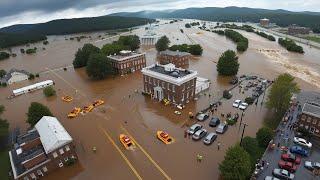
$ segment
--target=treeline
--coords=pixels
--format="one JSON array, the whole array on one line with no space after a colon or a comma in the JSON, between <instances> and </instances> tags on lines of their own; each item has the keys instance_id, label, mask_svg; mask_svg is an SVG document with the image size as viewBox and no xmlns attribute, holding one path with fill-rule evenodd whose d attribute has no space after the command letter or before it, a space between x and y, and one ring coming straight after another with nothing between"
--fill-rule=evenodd
<instances>
[{"instance_id":1,"label":"treeline","mask_svg":"<svg viewBox=\"0 0 320 180\"><path fill-rule=\"evenodd\" d=\"M188 52L193 55L202 55L203 51L203 48L198 44L190 45L186 44L182 44L180 45L174 45L170 47L169 46L169 50L173 51L177 51L177 50L181 52Z\"/></svg>"},{"instance_id":2,"label":"treeline","mask_svg":"<svg viewBox=\"0 0 320 180\"><path fill-rule=\"evenodd\" d=\"M186 23L185 26L187 28L191 28L193 26L197 26L198 25L199 27L200 23L198 22L193 22L191 23Z\"/></svg>"},{"instance_id":3,"label":"treeline","mask_svg":"<svg viewBox=\"0 0 320 180\"><path fill-rule=\"evenodd\" d=\"M248 43L249 43L247 38L246 38L239 33L235 31L228 29L226 29L224 35L225 33L225 36L229 38L236 43L237 43L237 50L242 52L246 51L248 47Z\"/></svg>"},{"instance_id":4,"label":"treeline","mask_svg":"<svg viewBox=\"0 0 320 180\"><path fill-rule=\"evenodd\" d=\"M275 37L271 35L269 35L263 32L255 31L256 34L267 39L271 41L276 41Z\"/></svg>"},{"instance_id":5,"label":"treeline","mask_svg":"<svg viewBox=\"0 0 320 180\"><path fill-rule=\"evenodd\" d=\"M12 46L35 42L43 40L46 40L46 35L59 35L86 32L106 30L123 29L146 24L154 22L153 19L130 17L106 16L102 16L100 17L85 18L71 19L65 19L50 21L50 22L31 25L16 25L0 29L1 35L0 33L0 48L6 48ZM1 34L4 34L2 37Z\"/></svg>"},{"instance_id":6,"label":"treeline","mask_svg":"<svg viewBox=\"0 0 320 180\"><path fill-rule=\"evenodd\" d=\"M279 44L287 49L288 51L300 53L304 53L304 51L302 47L296 44L293 40L289 39L287 39L279 38L278 41Z\"/></svg>"},{"instance_id":7,"label":"treeline","mask_svg":"<svg viewBox=\"0 0 320 180\"><path fill-rule=\"evenodd\" d=\"M24 44L33 43L40 41L46 40L48 38L44 35L35 34L27 33L0 33L0 49L16 46Z\"/></svg>"},{"instance_id":8,"label":"treeline","mask_svg":"<svg viewBox=\"0 0 320 180\"><path fill-rule=\"evenodd\" d=\"M10 54L6 52L0 52L0 61L6 59L10 57Z\"/></svg>"}]
</instances>

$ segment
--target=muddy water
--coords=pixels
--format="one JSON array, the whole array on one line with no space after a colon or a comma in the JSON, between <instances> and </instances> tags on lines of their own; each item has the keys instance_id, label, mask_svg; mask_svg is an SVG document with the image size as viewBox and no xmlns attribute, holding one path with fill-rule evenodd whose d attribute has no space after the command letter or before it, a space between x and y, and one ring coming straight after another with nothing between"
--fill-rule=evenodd
<instances>
[{"instance_id":1,"label":"muddy water","mask_svg":"<svg viewBox=\"0 0 320 180\"><path fill-rule=\"evenodd\" d=\"M185 127L195 122L188 120L187 114L189 111L196 112L207 107L210 102L222 95L223 90L230 87L228 78L218 77L215 66L220 55L227 49L236 49L235 44L224 37L208 32L201 31L201 35L197 29L184 29L184 35L178 29L184 26L184 22L177 24L171 24L160 26L156 31L160 34L165 34L169 36L172 43L200 43L204 49L204 56L193 58L190 62L189 68L199 71L200 76L210 79L212 83L209 91L201 95L197 101L189 103L180 116L173 113L175 109L169 106L165 106L158 102L153 101L139 93L142 89L142 75L138 72L124 76L120 76L100 81L92 81L85 75L85 69L75 70L69 67L67 71L59 70L54 73L50 72L42 73L40 78L34 81L53 79L56 83L57 97L46 99L40 91L21 96L10 100L5 99L12 90L32 82L27 81L9 87L0 89L0 103L5 105L7 110L4 115L10 122L10 128L19 127L24 131L27 127L25 114L31 102L36 101L47 105L63 124L74 139L79 157L79 163L75 166L63 169L49 175L46 179L136 179L135 175L126 162L130 162L138 174L144 179L165 179L164 173L173 179L218 179L218 163L222 161L227 148L239 141L241 133L238 124L230 128L226 133L217 138L222 144L221 150L217 151L217 142L209 146L205 146L201 141L197 142L183 138ZM250 40L249 50L239 55L240 67L240 74L254 74L270 79L275 78L279 73L288 72L300 76L297 80L303 89L318 90L316 84L312 84L298 74L297 70L291 72L291 65L295 65L298 70L300 66L316 69L319 65L317 61L319 50L305 48L306 52L304 56L286 52L278 45L253 34L242 32ZM92 35L92 40L86 39L80 42L65 40L64 36L53 36L48 39L50 43L44 51L40 50L36 55L19 55L15 58L0 62L1 69L20 68L33 72L47 71L47 67L52 69L67 66L71 64L76 50L87 42L91 42L101 47L105 42L110 42L115 39L100 40L97 33ZM263 118L267 110L259 102L259 106L249 106L242 121L248 124L244 135L254 136L257 129L261 127ZM67 119L66 115L74 106L83 106L99 98L104 99L107 103L90 113L73 119ZM118 140L119 134L129 132L142 148L137 147L132 151L125 150ZM237 87L233 91L234 97L227 101L223 101L223 105L218 110L217 117L221 113L238 112L230 106L234 99L243 99L249 94L239 94ZM155 138L156 130L167 130L175 139L175 143L166 146ZM143 47L142 51L146 52L148 66L155 62L156 52L154 48ZM72 95L75 100L70 103L64 103L59 98L65 94ZM204 161L200 163L195 162L198 153L204 156ZM201 123L211 132L216 129L208 127L208 122ZM90 151L93 146L97 146L97 154ZM145 30L139 29L133 33L142 34ZM116 147L120 149L126 159L121 156ZM19 51L20 47L15 47L12 51ZM42 47L41 43L33 46ZM312 79L317 76L307 76ZM266 51L271 48L274 52ZM284 58L290 63L285 63ZM162 173L157 166L164 171ZM114 143L110 141L109 136Z\"/></svg>"}]
</instances>

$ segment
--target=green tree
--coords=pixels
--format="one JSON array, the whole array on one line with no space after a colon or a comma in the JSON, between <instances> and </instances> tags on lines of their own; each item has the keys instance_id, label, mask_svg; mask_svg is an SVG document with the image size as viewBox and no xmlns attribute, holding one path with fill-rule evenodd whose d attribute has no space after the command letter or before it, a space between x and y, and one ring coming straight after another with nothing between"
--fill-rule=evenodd
<instances>
[{"instance_id":1,"label":"green tree","mask_svg":"<svg viewBox=\"0 0 320 180\"><path fill-rule=\"evenodd\" d=\"M239 145L235 145L235 146L229 148L226 153L224 159L220 165L219 163L219 169L224 180L235 180L233 179L242 180L246 180L250 176L251 170L250 157L248 153L241 147Z\"/></svg>"},{"instance_id":2,"label":"green tree","mask_svg":"<svg viewBox=\"0 0 320 180\"><path fill-rule=\"evenodd\" d=\"M10 54L6 52L0 52L0 60L2 60L6 59L10 57Z\"/></svg>"},{"instance_id":3,"label":"green tree","mask_svg":"<svg viewBox=\"0 0 320 180\"><path fill-rule=\"evenodd\" d=\"M92 78L97 79L102 79L109 75L115 74L114 73L113 68L110 61L108 61L104 54L100 53L96 53L90 55L86 69L87 75Z\"/></svg>"},{"instance_id":4,"label":"green tree","mask_svg":"<svg viewBox=\"0 0 320 180\"><path fill-rule=\"evenodd\" d=\"M170 41L167 36L162 36L157 42L155 45L156 48L158 52L163 51L169 48Z\"/></svg>"},{"instance_id":5,"label":"green tree","mask_svg":"<svg viewBox=\"0 0 320 180\"><path fill-rule=\"evenodd\" d=\"M0 139L1 141L2 137L6 136L8 134L9 122L8 124L7 120L0 118ZM0 114L1 116L4 111L5 111L5 107L2 105L0 105Z\"/></svg>"},{"instance_id":6,"label":"green tree","mask_svg":"<svg viewBox=\"0 0 320 180\"><path fill-rule=\"evenodd\" d=\"M244 149L250 156L251 164L251 165L253 168L257 160L262 155L262 151L265 149L260 148L256 139L251 137L247 136L245 137L244 137L242 141L242 145L241 145Z\"/></svg>"},{"instance_id":7,"label":"green tree","mask_svg":"<svg viewBox=\"0 0 320 180\"><path fill-rule=\"evenodd\" d=\"M191 25L188 23L186 23L185 26L185 28L191 28Z\"/></svg>"},{"instance_id":8,"label":"green tree","mask_svg":"<svg viewBox=\"0 0 320 180\"><path fill-rule=\"evenodd\" d=\"M28 49L26 50L26 54L32 54L36 53L36 49L32 48L33 49Z\"/></svg>"},{"instance_id":9,"label":"green tree","mask_svg":"<svg viewBox=\"0 0 320 180\"><path fill-rule=\"evenodd\" d=\"M100 51L101 50L97 47L93 45L88 43L89 44L84 44L84 46L76 52L74 61L73 62L74 67L77 68L83 67L87 65L87 61L88 61L90 55L94 53L99 53Z\"/></svg>"},{"instance_id":10,"label":"green tree","mask_svg":"<svg viewBox=\"0 0 320 180\"><path fill-rule=\"evenodd\" d=\"M6 74L7 72L5 70L1 69L0 72L0 78L3 78Z\"/></svg>"},{"instance_id":11,"label":"green tree","mask_svg":"<svg viewBox=\"0 0 320 180\"><path fill-rule=\"evenodd\" d=\"M217 64L217 70L219 74L220 75L229 76L233 76L237 74L238 73L239 65L238 61L238 57L237 57L235 52L231 50L228 50L224 52L219 59L218 63Z\"/></svg>"},{"instance_id":12,"label":"green tree","mask_svg":"<svg viewBox=\"0 0 320 180\"><path fill-rule=\"evenodd\" d=\"M292 76L289 74L285 73L280 75L279 75L272 85L268 97L266 104L268 108L274 110L278 114L276 115L282 116L285 111L289 108L291 98L294 93L298 93L300 91L299 87Z\"/></svg>"},{"instance_id":13,"label":"green tree","mask_svg":"<svg viewBox=\"0 0 320 180\"><path fill-rule=\"evenodd\" d=\"M50 97L56 95L56 91L55 90L52 86L49 86L45 88L44 87L43 92L46 97Z\"/></svg>"},{"instance_id":14,"label":"green tree","mask_svg":"<svg viewBox=\"0 0 320 180\"><path fill-rule=\"evenodd\" d=\"M123 44L114 43L112 44L106 44L102 47L101 52L106 55L108 56L111 55L117 54L122 50L126 49L125 46L121 45Z\"/></svg>"},{"instance_id":15,"label":"green tree","mask_svg":"<svg viewBox=\"0 0 320 180\"><path fill-rule=\"evenodd\" d=\"M194 44L196 45L190 45L189 48L189 52L193 55L202 55L203 51L202 47L198 44Z\"/></svg>"},{"instance_id":16,"label":"green tree","mask_svg":"<svg viewBox=\"0 0 320 180\"><path fill-rule=\"evenodd\" d=\"M256 138L258 143L260 147L266 148L271 140L273 139L273 133L271 129L266 127L262 127L264 128L260 128L256 134Z\"/></svg>"},{"instance_id":17,"label":"green tree","mask_svg":"<svg viewBox=\"0 0 320 180\"><path fill-rule=\"evenodd\" d=\"M124 46L128 47L131 51L133 51L140 48L140 40L138 36L136 35L131 35L127 36L120 36L119 41L118 39L118 43L123 45Z\"/></svg>"},{"instance_id":18,"label":"green tree","mask_svg":"<svg viewBox=\"0 0 320 180\"><path fill-rule=\"evenodd\" d=\"M29 75L28 79L31 80L32 80L36 77L35 76L34 74L29 74Z\"/></svg>"},{"instance_id":19,"label":"green tree","mask_svg":"<svg viewBox=\"0 0 320 180\"><path fill-rule=\"evenodd\" d=\"M28 110L27 117L27 123L29 123L32 127L44 116L53 116L53 115L49 109L49 108L45 106L40 103L36 102L32 102Z\"/></svg>"}]
</instances>

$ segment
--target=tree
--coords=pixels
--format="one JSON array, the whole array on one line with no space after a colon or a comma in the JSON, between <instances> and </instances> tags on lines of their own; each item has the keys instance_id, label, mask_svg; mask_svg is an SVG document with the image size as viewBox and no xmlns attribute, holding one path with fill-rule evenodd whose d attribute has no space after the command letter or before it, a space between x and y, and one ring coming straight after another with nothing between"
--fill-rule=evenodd
<instances>
[{"instance_id":1,"label":"tree","mask_svg":"<svg viewBox=\"0 0 320 180\"><path fill-rule=\"evenodd\" d=\"M7 72L5 70L1 69L0 72L0 78L3 78L6 74Z\"/></svg>"},{"instance_id":2,"label":"tree","mask_svg":"<svg viewBox=\"0 0 320 180\"><path fill-rule=\"evenodd\" d=\"M186 25L185 23L185 28L191 28L191 26L188 22Z\"/></svg>"},{"instance_id":3,"label":"tree","mask_svg":"<svg viewBox=\"0 0 320 180\"><path fill-rule=\"evenodd\" d=\"M10 54L6 52L0 52L0 60L2 60L6 59L10 57Z\"/></svg>"},{"instance_id":4,"label":"tree","mask_svg":"<svg viewBox=\"0 0 320 180\"><path fill-rule=\"evenodd\" d=\"M262 148L260 148L256 139L251 137L247 136L243 138L242 142L242 146L244 149L250 156L251 164L253 168L257 160L262 154Z\"/></svg>"},{"instance_id":5,"label":"tree","mask_svg":"<svg viewBox=\"0 0 320 180\"><path fill-rule=\"evenodd\" d=\"M78 49L78 50L75 55L75 58L73 62L74 67L77 68L83 67L87 65L87 61L88 61L90 55L94 53L99 53L100 51L101 50L97 47L93 45L88 43L89 44L83 44L85 45L81 48L83 49Z\"/></svg>"},{"instance_id":6,"label":"tree","mask_svg":"<svg viewBox=\"0 0 320 180\"><path fill-rule=\"evenodd\" d=\"M131 51L133 51L140 48L140 40L138 36L136 35L131 35L127 36L120 36L119 41L118 39L118 43L123 45L124 46L128 47Z\"/></svg>"},{"instance_id":7,"label":"tree","mask_svg":"<svg viewBox=\"0 0 320 180\"><path fill-rule=\"evenodd\" d=\"M90 55L86 69L86 71L89 77L96 79L102 79L109 75L115 74L114 73L113 68L110 61L108 60L107 59L104 54L100 53L96 53Z\"/></svg>"},{"instance_id":8,"label":"tree","mask_svg":"<svg viewBox=\"0 0 320 180\"><path fill-rule=\"evenodd\" d=\"M291 98L294 93L298 93L300 91L298 86L294 79L290 74L285 73L280 75L279 75L272 85L268 97L266 104L269 109L273 109L278 114L276 115L282 116L285 111L289 108Z\"/></svg>"},{"instance_id":9,"label":"tree","mask_svg":"<svg viewBox=\"0 0 320 180\"><path fill-rule=\"evenodd\" d=\"M273 133L271 129L266 127L262 127L264 128L260 128L256 134L257 141L260 147L266 148L271 140L273 139Z\"/></svg>"},{"instance_id":10,"label":"tree","mask_svg":"<svg viewBox=\"0 0 320 180\"><path fill-rule=\"evenodd\" d=\"M248 153L241 147L239 145L235 145L235 146L229 148L226 153L224 159L220 165L219 163L219 169L224 180L231 180L235 179L239 180L243 180L247 179L250 175L251 171L250 157Z\"/></svg>"},{"instance_id":11,"label":"tree","mask_svg":"<svg viewBox=\"0 0 320 180\"><path fill-rule=\"evenodd\" d=\"M189 52L193 55L202 55L203 51L202 47L198 44L194 44L196 45L190 45L189 48Z\"/></svg>"},{"instance_id":12,"label":"tree","mask_svg":"<svg viewBox=\"0 0 320 180\"><path fill-rule=\"evenodd\" d=\"M29 74L29 75L28 79L31 80L32 80L36 77L35 76L34 74Z\"/></svg>"},{"instance_id":13,"label":"tree","mask_svg":"<svg viewBox=\"0 0 320 180\"><path fill-rule=\"evenodd\" d=\"M0 139L1 141L2 137L6 136L8 134L9 122L8 124L7 120L0 118ZM2 105L0 105L0 115L5 111L5 107Z\"/></svg>"},{"instance_id":14,"label":"tree","mask_svg":"<svg viewBox=\"0 0 320 180\"><path fill-rule=\"evenodd\" d=\"M46 97L50 97L56 95L56 91L55 90L52 86L49 86L45 88L44 87L43 92Z\"/></svg>"},{"instance_id":15,"label":"tree","mask_svg":"<svg viewBox=\"0 0 320 180\"><path fill-rule=\"evenodd\" d=\"M5 111L5 107L2 105L0 105L0 115Z\"/></svg>"},{"instance_id":16,"label":"tree","mask_svg":"<svg viewBox=\"0 0 320 180\"><path fill-rule=\"evenodd\" d=\"M156 48L158 52L163 51L167 49L168 49L170 42L170 41L167 36L162 36L157 42L155 45Z\"/></svg>"},{"instance_id":17,"label":"tree","mask_svg":"<svg viewBox=\"0 0 320 180\"><path fill-rule=\"evenodd\" d=\"M43 116L53 116L53 115L49 109L49 108L45 106L40 103L36 102L32 102L28 110L27 117L28 117L27 122L28 123L33 127Z\"/></svg>"},{"instance_id":18,"label":"tree","mask_svg":"<svg viewBox=\"0 0 320 180\"><path fill-rule=\"evenodd\" d=\"M112 44L106 44L102 47L101 52L104 54L108 56L111 55L118 54L120 51L125 49L125 48L122 44L114 43Z\"/></svg>"},{"instance_id":19,"label":"tree","mask_svg":"<svg viewBox=\"0 0 320 180\"><path fill-rule=\"evenodd\" d=\"M228 50L224 52L219 59L218 63L217 64L217 70L219 74L220 75L229 76L233 76L237 74L238 73L239 65L238 61L238 57L237 57L235 52L231 50Z\"/></svg>"}]
</instances>

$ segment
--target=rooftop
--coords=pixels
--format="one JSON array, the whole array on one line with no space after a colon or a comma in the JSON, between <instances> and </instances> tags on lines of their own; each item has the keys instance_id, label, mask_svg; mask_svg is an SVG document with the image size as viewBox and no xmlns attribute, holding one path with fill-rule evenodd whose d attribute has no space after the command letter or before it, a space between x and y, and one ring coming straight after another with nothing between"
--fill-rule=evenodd
<instances>
[{"instance_id":1,"label":"rooftop","mask_svg":"<svg viewBox=\"0 0 320 180\"><path fill-rule=\"evenodd\" d=\"M7 73L2 79L0 79L1 82L7 82L11 79L12 75L12 73L16 73L14 72L21 73L27 75L31 74L30 73L24 70L21 70L13 68L8 72Z\"/></svg>"},{"instance_id":2,"label":"rooftop","mask_svg":"<svg viewBox=\"0 0 320 180\"><path fill-rule=\"evenodd\" d=\"M72 138L62 125L57 119L58 118L47 116L43 116L35 126L40 136L40 139L43 146L47 154L63 146L72 142Z\"/></svg>"},{"instance_id":3,"label":"rooftop","mask_svg":"<svg viewBox=\"0 0 320 180\"><path fill-rule=\"evenodd\" d=\"M160 54L161 55L177 56L181 57L190 55L190 53L186 52L174 51L168 50L164 50L166 51L161 51Z\"/></svg>"},{"instance_id":4,"label":"rooftop","mask_svg":"<svg viewBox=\"0 0 320 180\"><path fill-rule=\"evenodd\" d=\"M159 73L169 76L173 77L174 78L181 78L186 76L192 73L191 71L183 69L177 68L172 64L168 64L166 65L156 65L150 68L149 70Z\"/></svg>"},{"instance_id":5,"label":"rooftop","mask_svg":"<svg viewBox=\"0 0 320 180\"><path fill-rule=\"evenodd\" d=\"M23 143L30 141L31 141L38 138L39 136L38 132L34 129L33 129L29 131L25 134L21 135L17 137L17 142L20 146Z\"/></svg>"},{"instance_id":6,"label":"rooftop","mask_svg":"<svg viewBox=\"0 0 320 180\"><path fill-rule=\"evenodd\" d=\"M309 115L320 118L320 104L314 103L305 103L302 109L302 112Z\"/></svg>"},{"instance_id":7,"label":"rooftop","mask_svg":"<svg viewBox=\"0 0 320 180\"><path fill-rule=\"evenodd\" d=\"M125 50L121 50L119 54L113 55L108 56L108 58L118 61L121 61L126 60L130 58L136 57L144 55L144 53L139 53L131 51Z\"/></svg>"}]
</instances>

